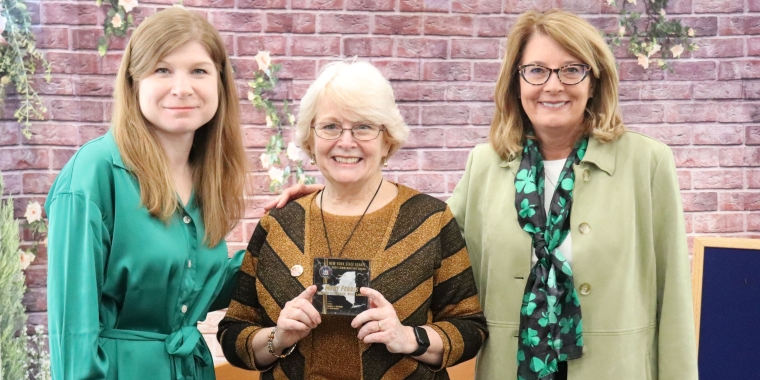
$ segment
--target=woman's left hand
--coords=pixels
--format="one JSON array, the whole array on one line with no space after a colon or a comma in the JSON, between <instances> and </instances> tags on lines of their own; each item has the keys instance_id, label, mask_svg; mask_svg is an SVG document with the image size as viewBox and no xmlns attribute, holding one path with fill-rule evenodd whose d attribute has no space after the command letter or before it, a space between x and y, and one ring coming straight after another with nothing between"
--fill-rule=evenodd
<instances>
[{"instance_id":1,"label":"woman's left hand","mask_svg":"<svg viewBox=\"0 0 760 380\"><path fill-rule=\"evenodd\" d=\"M371 308L361 313L355 317L351 323L352 327L359 328L358 338L367 344L376 343L385 344L389 352L407 354L414 352L417 348L417 343L412 328L407 326L402 325L392 304L384 298L382 294L375 290L363 286L360 290L361 294L368 297L370 301Z\"/></svg>"}]
</instances>

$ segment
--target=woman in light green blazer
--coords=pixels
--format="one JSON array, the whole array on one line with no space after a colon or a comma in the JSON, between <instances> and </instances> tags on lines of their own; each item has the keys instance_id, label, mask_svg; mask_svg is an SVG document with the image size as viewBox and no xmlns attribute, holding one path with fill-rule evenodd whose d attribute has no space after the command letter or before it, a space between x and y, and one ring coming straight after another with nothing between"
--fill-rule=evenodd
<instances>
[{"instance_id":1,"label":"woman in light green blazer","mask_svg":"<svg viewBox=\"0 0 760 380\"><path fill-rule=\"evenodd\" d=\"M224 237L237 223L244 210L243 193L246 169L234 76L221 37L204 17L180 8L169 8L148 17L134 32L126 48L116 80L111 131L81 147L60 172L48 195L46 208L50 222L49 247L48 308L52 373L55 380L212 380L215 376L211 353L196 325L211 310L228 307L233 283L243 258L243 250L230 259Z\"/></svg>"},{"instance_id":2,"label":"woman in light green blazer","mask_svg":"<svg viewBox=\"0 0 760 380\"><path fill-rule=\"evenodd\" d=\"M543 14L530 11L520 16L510 32L495 94L496 107L488 143L476 147L469 157L465 173L448 202L465 238L490 335L480 352L476 368L477 379L560 380L697 380L696 348L691 297L689 262L679 188L672 152L666 145L624 128L618 102L618 78L614 58L597 29L584 20L568 12L552 11ZM270 205L282 206L285 197L313 191L314 187L294 187Z\"/></svg>"},{"instance_id":3,"label":"woman in light green blazer","mask_svg":"<svg viewBox=\"0 0 760 380\"><path fill-rule=\"evenodd\" d=\"M614 59L598 30L579 17L564 11L542 13L528 12L519 17L510 33L495 94L496 108L490 132L490 144L475 147L469 158L465 172L449 202L467 243L480 296L491 335L482 348L477 364L478 379L514 378L525 379L631 379L697 379L696 353L688 254L678 180L672 153L666 144L624 129L618 105L618 79Z\"/></svg>"}]
</instances>

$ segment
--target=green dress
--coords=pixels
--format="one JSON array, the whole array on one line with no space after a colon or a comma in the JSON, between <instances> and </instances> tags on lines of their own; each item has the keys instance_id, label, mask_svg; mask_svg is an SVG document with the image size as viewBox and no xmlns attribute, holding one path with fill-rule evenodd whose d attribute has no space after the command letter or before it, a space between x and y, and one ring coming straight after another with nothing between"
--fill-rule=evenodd
<instances>
[{"instance_id":1,"label":"green dress","mask_svg":"<svg viewBox=\"0 0 760 380\"><path fill-rule=\"evenodd\" d=\"M51 363L54 379L183 380L215 379L213 362L208 348L196 325L209 311L227 307L235 277L243 258L242 250L229 259L225 241L211 248L203 243L205 230L200 210L193 197L166 223L151 216L146 208L141 205L139 184L133 175L126 169L112 135L108 133L82 146L61 171L50 190L45 207L49 218L49 250L48 305Z\"/></svg>"}]
</instances>

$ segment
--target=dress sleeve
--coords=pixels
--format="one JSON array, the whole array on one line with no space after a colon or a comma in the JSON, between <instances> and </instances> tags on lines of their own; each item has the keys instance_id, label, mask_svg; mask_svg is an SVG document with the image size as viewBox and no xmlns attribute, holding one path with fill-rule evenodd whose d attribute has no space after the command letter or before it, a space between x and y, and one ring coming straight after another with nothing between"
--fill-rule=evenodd
<instances>
[{"instance_id":1,"label":"dress sleeve","mask_svg":"<svg viewBox=\"0 0 760 380\"><path fill-rule=\"evenodd\" d=\"M253 338L263 327L275 325L269 319L259 302L256 288L257 282L256 275L259 252L266 240L267 236L266 225L269 216L265 216L258 224L252 236L238 273L236 284L232 292L231 301L227 313L218 326L217 338L222 348L225 357L233 366L260 371L265 371L271 368L257 368L255 364L255 356L251 344Z\"/></svg>"},{"instance_id":2,"label":"dress sleeve","mask_svg":"<svg viewBox=\"0 0 760 380\"><path fill-rule=\"evenodd\" d=\"M435 270L431 308L433 315L433 322L427 325L437 331L442 340L444 350L441 368L452 366L470 359L475 356L488 335L485 317L480 306L473 274L464 240L451 211L448 207L441 215L439 230L439 235L441 258L440 267Z\"/></svg>"},{"instance_id":3,"label":"dress sleeve","mask_svg":"<svg viewBox=\"0 0 760 380\"><path fill-rule=\"evenodd\" d=\"M246 251L244 250L239 250L230 258L228 260L225 266L225 270L222 287L211 306L209 307L209 311L220 310L228 307L231 300L233 290L237 282L237 277L244 259Z\"/></svg>"},{"instance_id":4,"label":"dress sleeve","mask_svg":"<svg viewBox=\"0 0 760 380\"><path fill-rule=\"evenodd\" d=\"M57 380L105 379L108 371L108 358L99 343L100 326L99 305L103 282L103 276L110 236L104 224L100 208L82 195L71 193L58 193L48 206L49 225L48 314L52 377Z\"/></svg>"},{"instance_id":5,"label":"dress sleeve","mask_svg":"<svg viewBox=\"0 0 760 380\"><path fill-rule=\"evenodd\" d=\"M694 380L698 379L697 372L696 345L688 251L680 193L674 160L671 151L666 148L657 165L652 180L652 188L653 200L652 205L654 246L656 259L658 325L658 357L659 379L685 379Z\"/></svg>"}]
</instances>

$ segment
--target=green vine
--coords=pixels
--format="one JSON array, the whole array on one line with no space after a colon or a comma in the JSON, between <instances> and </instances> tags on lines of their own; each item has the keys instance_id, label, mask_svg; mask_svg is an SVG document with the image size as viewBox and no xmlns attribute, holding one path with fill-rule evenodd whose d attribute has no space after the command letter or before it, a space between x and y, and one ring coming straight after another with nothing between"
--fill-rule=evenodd
<instances>
[{"instance_id":1,"label":"green vine","mask_svg":"<svg viewBox=\"0 0 760 380\"><path fill-rule=\"evenodd\" d=\"M41 244L47 245L47 225L45 221L42 217L42 206L36 201L30 201L27 206L24 216L27 223L23 223L21 227L29 231L33 240L33 243L31 247L25 251L20 251L20 253L23 265L23 269L26 269L34 260L38 254L39 246Z\"/></svg>"},{"instance_id":2,"label":"green vine","mask_svg":"<svg viewBox=\"0 0 760 380\"><path fill-rule=\"evenodd\" d=\"M266 150L260 157L262 167L268 170L270 181L270 191L281 191L284 184L288 183L291 177L295 177L296 182L310 184L315 183L315 178L304 173L301 152L291 140L286 149L283 136L283 121L287 121L292 128L295 123L295 117L290 111L289 102L284 100L281 112L265 95L276 87L278 80L277 73L281 67L278 63L273 65L268 51L260 51L255 57L258 67L252 80L248 81L249 88L248 99L257 109L264 111L267 126L276 130L266 146ZM283 162L281 158L284 148L286 151L287 163Z\"/></svg>"},{"instance_id":3,"label":"green vine","mask_svg":"<svg viewBox=\"0 0 760 380\"><path fill-rule=\"evenodd\" d=\"M104 30L104 35L99 38L98 43L98 52L101 57L105 55L112 40L116 37L125 37L129 28L134 22L131 12L138 4L138 0L105 0L105 2L111 6L106 13L105 21L103 26ZM103 0L95 0L98 6L102 6Z\"/></svg>"},{"instance_id":4,"label":"green vine","mask_svg":"<svg viewBox=\"0 0 760 380\"><path fill-rule=\"evenodd\" d=\"M6 200L0 200L0 311L0 379L22 379L51 380L49 355L45 349L46 337L42 326L36 326L34 335L26 335L28 319L22 301L26 289L25 282L25 270L34 258L28 256L20 248L19 223L14 217L13 199L9 196ZM39 216L41 209L37 202L27 208L26 218L29 223L44 223ZM0 172L0 194L5 194L3 176Z\"/></svg>"},{"instance_id":5,"label":"green vine","mask_svg":"<svg viewBox=\"0 0 760 380\"><path fill-rule=\"evenodd\" d=\"M38 65L42 66L45 74L44 79L49 83L51 69L50 64L46 61L42 52L37 49L35 37L31 27L31 17L24 0L1 0L0 5L0 56L0 104L4 103L7 95L7 86L12 85L20 98L20 104L13 114L17 121L23 125L22 133L28 140L32 135L28 127L32 125L29 119L42 119L47 111L31 81Z\"/></svg>"},{"instance_id":6,"label":"green vine","mask_svg":"<svg viewBox=\"0 0 760 380\"><path fill-rule=\"evenodd\" d=\"M668 0L642 0L645 8L644 14L626 9L629 4L636 5L636 0L621 1L621 11L619 21L619 29L617 33L607 37L611 44L618 47L627 35L629 39L628 51L638 58L638 64L647 70L650 63L655 63L660 69L673 71L669 61L680 57L684 51L698 51L698 46L690 41L694 35L694 29L684 25L677 19L668 19L665 9L668 4ZM617 6L616 0L607 0L609 5Z\"/></svg>"}]
</instances>

